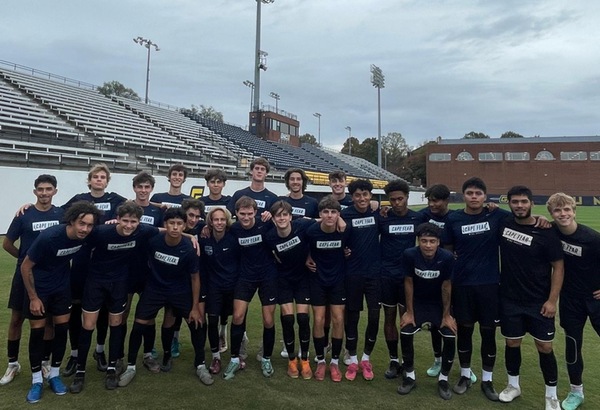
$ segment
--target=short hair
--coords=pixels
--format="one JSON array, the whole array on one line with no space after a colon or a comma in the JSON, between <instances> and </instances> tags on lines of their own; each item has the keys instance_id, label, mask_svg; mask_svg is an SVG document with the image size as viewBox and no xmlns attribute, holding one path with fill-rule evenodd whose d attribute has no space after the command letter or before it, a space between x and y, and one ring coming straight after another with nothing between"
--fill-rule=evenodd
<instances>
[{"instance_id":1,"label":"short hair","mask_svg":"<svg viewBox=\"0 0 600 410\"><path fill-rule=\"evenodd\" d=\"M308 178L304 170L303 170L299 168L291 168L286 171L284 178L285 184L287 189L290 189L289 183L289 179L290 179L292 173L299 173L301 177L303 182L302 185L302 192L306 191L308 182Z\"/></svg>"},{"instance_id":2,"label":"short hair","mask_svg":"<svg viewBox=\"0 0 600 410\"><path fill-rule=\"evenodd\" d=\"M55 176L48 174L41 174L35 179L34 183L34 187L37 188L39 184L44 183L50 183L55 189L57 186L57 180Z\"/></svg>"},{"instance_id":3,"label":"short hair","mask_svg":"<svg viewBox=\"0 0 600 410\"><path fill-rule=\"evenodd\" d=\"M255 158L250 164L250 170L253 170L256 165L261 165L265 167L268 174L270 171L270 164L268 160L263 157L257 157L259 158Z\"/></svg>"},{"instance_id":4,"label":"short hair","mask_svg":"<svg viewBox=\"0 0 600 410\"><path fill-rule=\"evenodd\" d=\"M91 214L94 219L94 224L96 224L98 220L102 213L92 202L83 200L75 202L68 208L63 217L63 221L69 224L86 215Z\"/></svg>"},{"instance_id":5,"label":"short hair","mask_svg":"<svg viewBox=\"0 0 600 410\"><path fill-rule=\"evenodd\" d=\"M384 188L383 188L386 195L388 195L392 192L399 191L403 192L407 194L411 191L410 190L408 183L405 181L400 179L396 179L391 181L386 184Z\"/></svg>"},{"instance_id":6,"label":"short hair","mask_svg":"<svg viewBox=\"0 0 600 410\"><path fill-rule=\"evenodd\" d=\"M292 208L291 204L286 201L282 200L278 200L271 206L270 211L271 215L274 216L281 212L288 212L291 216L292 212L293 208Z\"/></svg>"},{"instance_id":7,"label":"short hair","mask_svg":"<svg viewBox=\"0 0 600 410\"><path fill-rule=\"evenodd\" d=\"M141 206L140 206L132 200L128 200L119 205L116 211L118 217L122 217L128 214L136 217L140 220L143 214L143 210Z\"/></svg>"},{"instance_id":8,"label":"short hair","mask_svg":"<svg viewBox=\"0 0 600 410\"><path fill-rule=\"evenodd\" d=\"M153 189L155 185L155 178L149 173L145 171L140 171L137 175L133 177L132 182L133 187L135 187L141 184L146 183L150 183Z\"/></svg>"},{"instance_id":9,"label":"short hair","mask_svg":"<svg viewBox=\"0 0 600 410\"><path fill-rule=\"evenodd\" d=\"M373 189L373 185L369 180L365 179L354 179L348 186L348 190L351 195L358 189L371 192Z\"/></svg>"},{"instance_id":10,"label":"short hair","mask_svg":"<svg viewBox=\"0 0 600 410\"><path fill-rule=\"evenodd\" d=\"M187 198L182 201L182 202L181 206L186 213L190 208L192 208L199 209L202 216L203 214L204 216L205 206L204 202L198 199L192 198Z\"/></svg>"},{"instance_id":11,"label":"short hair","mask_svg":"<svg viewBox=\"0 0 600 410\"><path fill-rule=\"evenodd\" d=\"M187 222L187 216L183 208L181 207L169 207L164 213L163 218L163 222L166 222L171 219L181 219L185 222Z\"/></svg>"},{"instance_id":12,"label":"short hair","mask_svg":"<svg viewBox=\"0 0 600 410\"><path fill-rule=\"evenodd\" d=\"M435 184L428 188L425 193L425 197L428 199L439 200L445 200L449 199L450 195L450 190L446 185L442 184Z\"/></svg>"},{"instance_id":13,"label":"short hair","mask_svg":"<svg viewBox=\"0 0 600 410\"><path fill-rule=\"evenodd\" d=\"M235 210L238 211L242 208L250 208L250 207L257 211L258 208L256 202L253 198L244 195L237 200L235 204Z\"/></svg>"},{"instance_id":14,"label":"short hair","mask_svg":"<svg viewBox=\"0 0 600 410\"><path fill-rule=\"evenodd\" d=\"M107 176L107 183L110 182L111 177L111 173L109 167L104 163L97 163L92 167L88 173L88 177L87 180L88 184L88 188L91 188L91 185L89 183L94 175L100 172L105 172Z\"/></svg>"},{"instance_id":15,"label":"short hair","mask_svg":"<svg viewBox=\"0 0 600 410\"><path fill-rule=\"evenodd\" d=\"M423 236L436 237L434 238L441 239L442 229L435 224L428 222L421 224L417 226L416 232L416 236L419 238Z\"/></svg>"},{"instance_id":16,"label":"short hair","mask_svg":"<svg viewBox=\"0 0 600 410\"><path fill-rule=\"evenodd\" d=\"M328 196L323 197L319 203L318 207L319 213L323 210L328 209L336 210L341 213L341 206L339 202L331 195L326 195Z\"/></svg>"},{"instance_id":17,"label":"short hair","mask_svg":"<svg viewBox=\"0 0 600 410\"><path fill-rule=\"evenodd\" d=\"M334 171L329 173L328 178L330 182L334 181L335 180L345 180L346 178L346 173L340 170L336 171Z\"/></svg>"},{"instance_id":18,"label":"short hair","mask_svg":"<svg viewBox=\"0 0 600 410\"><path fill-rule=\"evenodd\" d=\"M174 172L175 171L184 173L184 179L187 178L188 172L187 168L182 164L174 164L169 167L167 175L168 175L168 178L170 178L173 171Z\"/></svg>"},{"instance_id":19,"label":"short hair","mask_svg":"<svg viewBox=\"0 0 600 410\"><path fill-rule=\"evenodd\" d=\"M552 194L549 198L546 204L549 212L551 213L554 208L560 207L571 206L574 212L576 209L576 202L574 198L562 192L557 192L559 193Z\"/></svg>"},{"instance_id":20,"label":"short hair","mask_svg":"<svg viewBox=\"0 0 600 410\"><path fill-rule=\"evenodd\" d=\"M533 194L531 190L527 187L522 185L518 185L511 188L510 188L507 194L508 201L510 201L512 197L512 196L519 195L525 195L531 201L533 201Z\"/></svg>"},{"instance_id":21,"label":"short hair","mask_svg":"<svg viewBox=\"0 0 600 410\"><path fill-rule=\"evenodd\" d=\"M484 194L487 192L487 188L484 182L481 178L476 177L472 177L465 181L462 186L462 192L464 193L468 187L474 187L482 190Z\"/></svg>"},{"instance_id":22,"label":"short hair","mask_svg":"<svg viewBox=\"0 0 600 410\"><path fill-rule=\"evenodd\" d=\"M213 226L212 220L214 213L220 211L224 213L226 218L226 226L228 230L233 223L232 216L230 212L230 211L223 207L216 207L211 209L208 213L206 217L206 222L209 227Z\"/></svg>"},{"instance_id":23,"label":"short hair","mask_svg":"<svg viewBox=\"0 0 600 410\"><path fill-rule=\"evenodd\" d=\"M218 179L224 182L227 181L227 176L225 172L221 169L211 168L206 171L204 178L207 182L214 178Z\"/></svg>"}]
</instances>

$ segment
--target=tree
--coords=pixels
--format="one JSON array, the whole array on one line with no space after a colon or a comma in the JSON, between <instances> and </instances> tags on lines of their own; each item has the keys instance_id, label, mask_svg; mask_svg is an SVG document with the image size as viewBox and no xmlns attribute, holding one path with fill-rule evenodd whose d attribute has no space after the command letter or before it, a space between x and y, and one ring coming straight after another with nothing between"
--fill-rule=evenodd
<instances>
[{"instance_id":1,"label":"tree","mask_svg":"<svg viewBox=\"0 0 600 410\"><path fill-rule=\"evenodd\" d=\"M481 132L476 132L472 131L464 135L463 139L488 139L491 137L490 136Z\"/></svg>"},{"instance_id":2,"label":"tree","mask_svg":"<svg viewBox=\"0 0 600 410\"><path fill-rule=\"evenodd\" d=\"M109 82L105 82L102 86L97 88L100 93L108 97L113 95L122 97L137 101L141 100L137 93L130 88L125 87L123 84L117 81L111 81Z\"/></svg>"},{"instance_id":3,"label":"tree","mask_svg":"<svg viewBox=\"0 0 600 410\"><path fill-rule=\"evenodd\" d=\"M314 135L306 133L300 136L299 135L299 139L300 143L305 143L316 146L320 146L320 143L319 145L316 138Z\"/></svg>"},{"instance_id":4,"label":"tree","mask_svg":"<svg viewBox=\"0 0 600 410\"><path fill-rule=\"evenodd\" d=\"M356 154L360 146L360 143L358 139L354 137L350 137L346 139L340 152L346 154L350 154L350 153L354 156L356 156ZM351 151L350 149L351 146Z\"/></svg>"},{"instance_id":5,"label":"tree","mask_svg":"<svg viewBox=\"0 0 600 410\"><path fill-rule=\"evenodd\" d=\"M385 168L389 170L396 169L397 167L402 161L409 151L409 148L402 134L398 132L391 132L382 138L382 156L384 169Z\"/></svg>"},{"instance_id":6,"label":"tree","mask_svg":"<svg viewBox=\"0 0 600 410\"><path fill-rule=\"evenodd\" d=\"M378 161L378 139L375 137L371 137L365 139L359 146L356 153L353 155L362 158L376 165ZM353 148L353 154L354 152L354 146Z\"/></svg>"},{"instance_id":7,"label":"tree","mask_svg":"<svg viewBox=\"0 0 600 410\"><path fill-rule=\"evenodd\" d=\"M501 138L524 138L523 135L516 133L512 131L506 131L508 132L504 132L500 137Z\"/></svg>"},{"instance_id":8,"label":"tree","mask_svg":"<svg viewBox=\"0 0 600 410\"><path fill-rule=\"evenodd\" d=\"M194 105L192 105L192 112L197 114L201 117L220 122L223 122L223 116L222 112L217 111L211 106L200 105L199 109Z\"/></svg>"}]
</instances>

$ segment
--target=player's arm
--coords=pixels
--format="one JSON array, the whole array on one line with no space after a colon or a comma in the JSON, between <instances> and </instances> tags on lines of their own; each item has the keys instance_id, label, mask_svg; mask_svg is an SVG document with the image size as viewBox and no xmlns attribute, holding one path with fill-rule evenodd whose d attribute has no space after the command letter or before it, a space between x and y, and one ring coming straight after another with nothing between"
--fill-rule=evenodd
<instances>
[{"instance_id":1,"label":"player's arm","mask_svg":"<svg viewBox=\"0 0 600 410\"><path fill-rule=\"evenodd\" d=\"M305 265L309 271L314 272L312 273L316 272L316 264L311 255L309 254L307 257L305 264Z\"/></svg>"},{"instance_id":2,"label":"player's arm","mask_svg":"<svg viewBox=\"0 0 600 410\"><path fill-rule=\"evenodd\" d=\"M442 294L443 313L441 327L446 327L453 331L455 335L457 331L457 327L455 319L451 315L450 311L451 305L451 282L448 278L448 280L443 281L441 290Z\"/></svg>"},{"instance_id":3,"label":"player's arm","mask_svg":"<svg viewBox=\"0 0 600 410\"><path fill-rule=\"evenodd\" d=\"M24 285L30 300L30 310L32 314L36 316L40 316L45 313L45 309L35 290L35 283L33 273L33 268L36 264L27 255L21 265L21 274L23 278Z\"/></svg>"},{"instance_id":4,"label":"player's arm","mask_svg":"<svg viewBox=\"0 0 600 410\"><path fill-rule=\"evenodd\" d=\"M400 326L403 327L407 325L411 325L416 326L414 318L414 293L413 278L407 275L404 280L404 285L406 304L406 312L402 315L401 322Z\"/></svg>"},{"instance_id":5,"label":"player's arm","mask_svg":"<svg viewBox=\"0 0 600 410\"><path fill-rule=\"evenodd\" d=\"M199 272L194 272L191 276L192 294L192 298L193 302L188 321L190 323L194 322L197 329L198 325L203 326L203 318L201 314L199 306L200 294L200 279Z\"/></svg>"},{"instance_id":6,"label":"player's arm","mask_svg":"<svg viewBox=\"0 0 600 410\"><path fill-rule=\"evenodd\" d=\"M6 236L5 235L3 242L3 249L7 252L12 256L16 258L18 258L19 254L19 249L14 245L15 241L10 239Z\"/></svg>"},{"instance_id":7,"label":"player's arm","mask_svg":"<svg viewBox=\"0 0 600 410\"><path fill-rule=\"evenodd\" d=\"M543 305L540 313L545 317L552 318L555 316L557 309L557 304L564 277L564 262L563 259L551 262L552 268L553 268L551 280L551 285L550 294L548 299Z\"/></svg>"}]
</instances>

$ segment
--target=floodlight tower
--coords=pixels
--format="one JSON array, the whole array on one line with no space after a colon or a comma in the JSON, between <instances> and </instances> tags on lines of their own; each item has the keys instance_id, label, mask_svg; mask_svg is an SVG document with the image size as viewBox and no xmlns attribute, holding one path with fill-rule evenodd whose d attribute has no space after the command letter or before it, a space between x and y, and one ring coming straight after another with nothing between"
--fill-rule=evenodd
<instances>
[{"instance_id":1,"label":"floodlight tower","mask_svg":"<svg viewBox=\"0 0 600 410\"><path fill-rule=\"evenodd\" d=\"M384 83L385 79L381 69L375 65L371 64L370 68L372 85L377 88L378 92L378 155L378 166L382 168L382 156L381 125L381 114L380 91L384 87Z\"/></svg>"},{"instance_id":2,"label":"floodlight tower","mask_svg":"<svg viewBox=\"0 0 600 410\"><path fill-rule=\"evenodd\" d=\"M318 118L318 144L321 145L321 139L320 141L321 131L321 114L317 112L312 115Z\"/></svg>"},{"instance_id":3,"label":"floodlight tower","mask_svg":"<svg viewBox=\"0 0 600 410\"><path fill-rule=\"evenodd\" d=\"M352 144L351 137L352 139L351 134L352 136L351 130L352 130L350 126L346 126L345 129L348 130L348 133L349 137L348 137L349 153L350 157L352 154L352 147L351 142Z\"/></svg>"},{"instance_id":4,"label":"floodlight tower","mask_svg":"<svg viewBox=\"0 0 600 410\"><path fill-rule=\"evenodd\" d=\"M244 82L243 80L243 84L251 89L250 109L251 112L252 110L252 109L254 97L255 84L252 82L248 80L245 80Z\"/></svg>"},{"instance_id":5,"label":"floodlight tower","mask_svg":"<svg viewBox=\"0 0 600 410\"><path fill-rule=\"evenodd\" d=\"M275 2L273 0L256 0L257 4L256 23L256 38L255 55L254 78L254 84L255 88L254 93L254 98L253 111L258 112L260 108L260 69L267 71L266 58L268 54L260 49L261 33L261 3L268 4Z\"/></svg>"},{"instance_id":6,"label":"floodlight tower","mask_svg":"<svg viewBox=\"0 0 600 410\"><path fill-rule=\"evenodd\" d=\"M147 64L146 77L145 100L145 104L148 104L149 100L148 95L149 84L150 62L150 58L151 48L154 47L155 51L161 51L157 44L148 39L139 36L133 39L135 43L147 48Z\"/></svg>"},{"instance_id":7,"label":"floodlight tower","mask_svg":"<svg viewBox=\"0 0 600 410\"><path fill-rule=\"evenodd\" d=\"M279 94L274 92L270 92L269 96L276 100L275 101L276 106L274 107L276 108L275 112L278 113L278 101L280 100L280 96Z\"/></svg>"}]
</instances>

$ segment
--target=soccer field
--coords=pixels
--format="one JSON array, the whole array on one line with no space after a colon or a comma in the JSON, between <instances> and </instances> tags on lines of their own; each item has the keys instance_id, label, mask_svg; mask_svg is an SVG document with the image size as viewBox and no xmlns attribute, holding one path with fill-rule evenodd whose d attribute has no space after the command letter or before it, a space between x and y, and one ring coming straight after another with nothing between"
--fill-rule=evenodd
<instances>
[{"instance_id":1,"label":"soccer field","mask_svg":"<svg viewBox=\"0 0 600 410\"><path fill-rule=\"evenodd\" d=\"M321 383L314 380L291 379L286 375L287 359L280 358L281 342L276 343L273 358L275 373L269 380L263 377L255 357L262 335L259 301L256 297L251 304L248 319L248 334L250 338L250 352L247 368L237 374L234 380L225 382L219 375L212 386L204 386L197 379L193 366L193 351L186 326L182 328L182 356L175 360L172 373L151 374L138 362L138 372L136 378L128 387L110 391L104 389L104 373L98 372L90 355L85 388L79 395L56 396L46 386L42 401L37 405L26 404L25 399L31 380L27 350L29 327L25 323L19 359L23 367L22 373L10 384L0 387L0 409L30 408L36 406L40 408L65 409L101 408L112 409L180 409L195 408L244 409L338 409L359 408L464 409L503 408L526 409L542 408L544 404L544 386L533 341L528 335L522 346L523 361L521 371L522 396L510 404L492 403L483 397L479 381L463 396L454 394L451 400L445 401L437 396L437 378L428 378L425 372L433 360L429 334L426 330L415 336L415 365L417 377L417 388L407 396L399 396L396 392L399 380L386 380L383 375L388 363L387 350L383 336L383 317L376 347L371 357L374 365L375 379L367 383L359 376L352 382L333 383L328 378ZM596 334L590 326L586 329L583 349L586 366L584 373L585 397L584 409L600 409L600 370L596 365L600 357L600 343ZM15 262L5 251L0 251L0 324L0 371L4 372L6 364L6 335L10 312L6 307ZM559 367L559 399L564 399L569 389L564 356L564 333L557 322L557 336L555 340L555 350ZM498 392L505 387L507 378L504 366L504 342L497 332L498 352L494 381ZM600 207L577 208L577 220L600 231ZM474 343L473 369L480 379L479 340L476 335ZM458 360L456 360L450 376L451 386L458 380ZM359 354L362 350L366 317L361 322ZM545 208L539 205L533 213L548 216ZM281 340L281 325L276 323L277 341ZM222 355L225 366L230 358L228 352ZM65 384L69 385L72 378L65 378ZM211 359L207 345L207 360Z\"/></svg>"}]
</instances>

